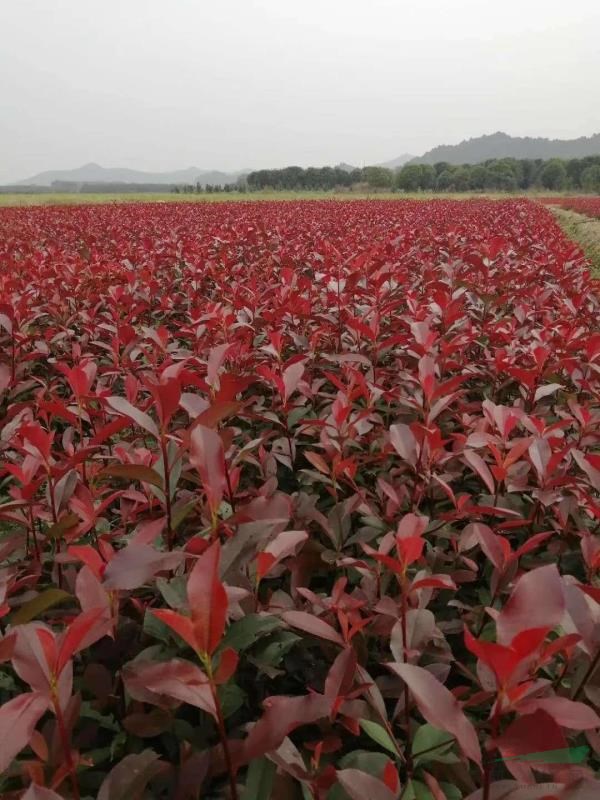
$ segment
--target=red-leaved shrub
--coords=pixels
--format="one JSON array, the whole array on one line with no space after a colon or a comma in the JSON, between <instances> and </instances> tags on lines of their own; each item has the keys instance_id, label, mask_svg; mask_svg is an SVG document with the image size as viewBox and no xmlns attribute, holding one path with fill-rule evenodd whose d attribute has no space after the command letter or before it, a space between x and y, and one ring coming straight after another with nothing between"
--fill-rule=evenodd
<instances>
[{"instance_id":1,"label":"red-leaved shrub","mask_svg":"<svg viewBox=\"0 0 600 800\"><path fill-rule=\"evenodd\" d=\"M580 249L564 237L547 209L532 201L430 201L149 204L0 210L0 791L5 798L176 798L368 800L582 800L600 796L596 774L600 742L600 300Z\"/></svg>"}]
</instances>

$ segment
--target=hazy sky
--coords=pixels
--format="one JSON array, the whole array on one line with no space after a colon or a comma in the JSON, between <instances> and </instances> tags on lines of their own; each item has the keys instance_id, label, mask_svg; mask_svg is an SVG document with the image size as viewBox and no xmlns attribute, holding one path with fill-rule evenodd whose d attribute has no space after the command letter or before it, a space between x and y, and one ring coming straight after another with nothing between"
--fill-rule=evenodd
<instances>
[{"instance_id":1,"label":"hazy sky","mask_svg":"<svg viewBox=\"0 0 600 800\"><path fill-rule=\"evenodd\" d=\"M92 160L104 165L163 170L193 166L226 169L332 164L343 160L358 165L387 160L407 151L418 155L433 146L500 130L516 135L574 137L600 131L600 0L261 0L0 0L0 182L20 179L44 169L75 167Z\"/></svg>"}]
</instances>

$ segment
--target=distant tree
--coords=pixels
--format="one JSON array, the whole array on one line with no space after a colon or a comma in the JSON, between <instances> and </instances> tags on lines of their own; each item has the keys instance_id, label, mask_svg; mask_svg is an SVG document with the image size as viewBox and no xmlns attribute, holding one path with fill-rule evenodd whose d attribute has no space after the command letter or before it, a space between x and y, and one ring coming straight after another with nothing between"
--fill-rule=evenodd
<instances>
[{"instance_id":1,"label":"distant tree","mask_svg":"<svg viewBox=\"0 0 600 800\"><path fill-rule=\"evenodd\" d=\"M518 181L511 164L506 162L509 160L495 160L487 163L487 172L488 175L486 188L493 189L500 191L516 191L518 188Z\"/></svg>"},{"instance_id":2,"label":"distant tree","mask_svg":"<svg viewBox=\"0 0 600 800\"><path fill-rule=\"evenodd\" d=\"M565 187L567 180L567 172L563 161L559 159L550 159L543 168L540 177L541 183L544 188L551 190L560 190Z\"/></svg>"},{"instance_id":3,"label":"distant tree","mask_svg":"<svg viewBox=\"0 0 600 800\"><path fill-rule=\"evenodd\" d=\"M436 174L434 169L431 165L425 164L421 164L421 188L424 190L429 190L433 189L435 184Z\"/></svg>"},{"instance_id":4,"label":"distant tree","mask_svg":"<svg viewBox=\"0 0 600 800\"><path fill-rule=\"evenodd\" d=\"M581 174L580 182L583 189L588 192L600 193L600 164L596 164L586 168Z\"/></svg>"},{"instance_id":5,"label":"distant tree","mask_svg":"<svg viewBox=\"0 0 600 800\"><path fill-rule=\"evenodd\" d=\"M453 171L450 169L446 169L437 175L436 184L436 189L440 191L448 191L453 188Z\"/></svg>"},{"instance_id":6,"label":"distant tree","mask_svg":"<svg viewBox=\"0 0 600 800\"><path fill-rule=\"evenodd\" d=\"M450 171L453 167L449 163L444 161L441 161L434 164L434 170L437 178L444 172Z\"/></svg>"},{"instance_id":7,"label":"distant tree","mask_svg":"<svg viewBox=\"0 0 600 800\"><path fill-rule=\"evenodd\" d=\"M535 185L537 179L540 171L541 161L532 159L524 159L521 163L522 172L521 179L519 184L521 189L528 189Z\"/></svg>"},{"instance_id":8,"label":"distant tree","mask_svg":"<svg viewBox=\"0 0 600 800\"><path fill-rule=\"evenodd\" d=\"M415 164L406 164L396 175L396 187L407 192L415 192L422 188L422 172L421 165Z\"/></svg>"},{"instance_id":9,"label":"distant tree","mask_svg":"<svg viewBox=\"0 0 600 800\"><path fill-rule=\"evenodd\" d=\"M378 166L369 166L362 169L362 178L371 188L392 188L394 176L392 171L386 168Z\"/></svg>"},{"instance_id":10,"label":"distant tree","mask_svg":"<svg viewBox=\"0 0 600 800\"><path fill-rule=\"evenodd\" d=\"M471 178L471 168L467 165L463 165L455 170L453 174L452 186L454 190L459 192L466 191L470 188Z\"/></svg>"},{"instance_id":11,"label":"distant tree","mask_svg":"<svg viewBox=\"0 0 600 800\"><path fill-rule=\"evenodd\" d=\"M479 191L484 190L488 184L489 180L489 176L487 168L483 165L476 165L471 168L470 175L470 188Z\"/></svg>"}]
</instances>

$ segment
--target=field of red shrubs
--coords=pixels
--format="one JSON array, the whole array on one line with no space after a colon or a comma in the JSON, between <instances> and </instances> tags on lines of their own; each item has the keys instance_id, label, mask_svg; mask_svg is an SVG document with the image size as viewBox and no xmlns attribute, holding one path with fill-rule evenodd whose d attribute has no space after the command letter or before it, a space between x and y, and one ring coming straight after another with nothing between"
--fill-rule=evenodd
<instances>
[{"instance_id":1,"label":"field of red shrubs","mask_svg":"<svg viewBox=\"0 0 600 800\"><path fill-rule=\"evenodd\" d=\"M600 576L600 298L581 254L541 204L522 200L153 204L0 209L0 793L3 798L306 800L589 800L600 797Z\"/></svg>"},{"instance_id":2,"label":"field of red shrubs","mask_svg":"<svg viewBox=\"0 0 600 800\"><path fill-rule=\"evenodd\" d=\"M600 196L579 196L575 197L564 197L544 198L542 202L552 205L557 205L565 209L594 218L600 218Z\"/></svg>"}]
</instances>

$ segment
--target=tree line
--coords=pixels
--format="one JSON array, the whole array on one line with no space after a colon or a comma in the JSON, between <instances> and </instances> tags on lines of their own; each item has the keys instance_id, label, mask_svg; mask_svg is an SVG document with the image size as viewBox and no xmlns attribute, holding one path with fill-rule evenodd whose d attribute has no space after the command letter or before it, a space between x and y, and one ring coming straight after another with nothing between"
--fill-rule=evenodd
<instances>
[{"instance_id":1,"label":"tree line","mask_svg":"<svg viewBox=\"0 0 600 800\"><path fill-rule=\"evenodd\" d=\"M553 191L564 190L580 190L586 192L600 193L600 155L574 159L515 159L511 158L491 159L478 164L457 166L442 161L434 165L420 164L408 164L395 171L381 166L368 166L361 169L348 170L340 167L304 168L294 166L281 169L253 171L244 178L247 190L323 190L346 189L363 186L370 189L409 192L428 191L451 192L474 191L517 191L539 188Z\"/></svg>"}]
</instances>

